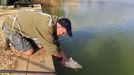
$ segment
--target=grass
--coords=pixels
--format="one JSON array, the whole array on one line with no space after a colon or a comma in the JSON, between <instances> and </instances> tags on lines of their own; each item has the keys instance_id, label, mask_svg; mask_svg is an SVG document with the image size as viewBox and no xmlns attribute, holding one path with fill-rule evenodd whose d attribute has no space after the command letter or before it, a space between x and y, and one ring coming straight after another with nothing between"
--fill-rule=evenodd
<instances>
[{"instance_id":1,"label":"grass","mask_svg":"<svg viewBox=\"0 0 134 75\"><path fill-rule=\"evenodd\" d=\"M18 50L15 50L12 46L11 48L7 48L7 47L5 43L5 37L4 33L0 30L0 70L14 70L16 65L16 62L19 52L16 51ZM8 73L0 73L0 75L11 75ZM2 21L1 23L2 19L0 16L0 27L1 25Z\"/></svg>"}]
</instances>

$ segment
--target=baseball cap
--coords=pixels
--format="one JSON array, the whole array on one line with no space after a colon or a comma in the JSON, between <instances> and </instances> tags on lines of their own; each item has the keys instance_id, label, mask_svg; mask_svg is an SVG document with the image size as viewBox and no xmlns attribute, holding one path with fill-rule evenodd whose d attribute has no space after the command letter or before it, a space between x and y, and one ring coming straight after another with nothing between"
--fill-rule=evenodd
<instances>
[{"instance_id":1,"label":"baseball cap","mask_svg":"<svg viewBox=\"0 0 134 75\"><path fill-rule=\"evenodd\" d=\"M71 37L72 36L72 32L71 21L67 18L60 18L58 21L58 23L62 25L67 31L67 34Z\"/></svg>"}]
</instances>

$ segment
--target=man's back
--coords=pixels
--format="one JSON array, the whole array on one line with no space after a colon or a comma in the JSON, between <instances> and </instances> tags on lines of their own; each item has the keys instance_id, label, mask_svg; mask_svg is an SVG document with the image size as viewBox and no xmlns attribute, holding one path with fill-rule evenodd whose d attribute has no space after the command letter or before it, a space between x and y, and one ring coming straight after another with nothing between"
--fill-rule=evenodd
<instances>
[{"instance_id":1,"label":"man's back","mask_svg":"<svg viewBox=\"0 0 134 75\"><path fill-rule=\"evenodd\" d=\"M52 20L50 15L42 13L30 11L23 11L25 10L21 11L18 13L11 15L12 16L7 16L5 19L5 25L6 25L8 29L12 31L12 25L14 28L14 30L20 32L20 33L25 34L23 35L29 38L38 38L45 47L48 51L48 49L51 50L56 50L57 48L53 41L54 41L53 32L53 26L51 26L51 22ZM16 17L16 21L15 22L14 21L15 19ZM13 22L14 22L14 25L13 26Z\"/></svg>"}]
</instances>

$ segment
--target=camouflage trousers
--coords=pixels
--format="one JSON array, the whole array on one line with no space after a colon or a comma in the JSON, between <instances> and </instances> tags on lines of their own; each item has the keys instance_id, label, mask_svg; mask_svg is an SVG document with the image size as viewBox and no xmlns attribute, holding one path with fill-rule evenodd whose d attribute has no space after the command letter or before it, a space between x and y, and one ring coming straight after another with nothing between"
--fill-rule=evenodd
<instances>
[{"instance_id":1,"label":"camouflage trousers","mask_svg":"<svg viewBox=\"0 0 134 75\"><path fill-rule=\"evenodd\" d=\"M24 52L34 48L35 47L37 47L37 42L36 41L29 38L27 38L23 36L18 32L17 31L13 32L9 31L6 27L6 25L3 25L2 28L3 31L6 36L5 40L6 40L7 45L11 44L14 48L20 51Z\"/></svg>"}]
</instances>

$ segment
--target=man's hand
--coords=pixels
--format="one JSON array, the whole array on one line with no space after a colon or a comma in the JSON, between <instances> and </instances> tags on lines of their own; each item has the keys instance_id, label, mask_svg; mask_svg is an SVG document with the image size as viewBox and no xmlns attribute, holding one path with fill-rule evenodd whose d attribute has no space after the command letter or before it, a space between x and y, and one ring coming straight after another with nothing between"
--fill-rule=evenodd
<instances>
[{"instance_id":1,"label":"man's hand","mask_svg":"<svg viewBox=\"0 0 134 75\"><path fill-rule=\"evenodd\" d=\"M63 51L61 50L60 52L56 51L57 52L54 52L53 56L56 57L62 66L65 66L66 58L66 57Z\"/></svg>"}]
</instances>

